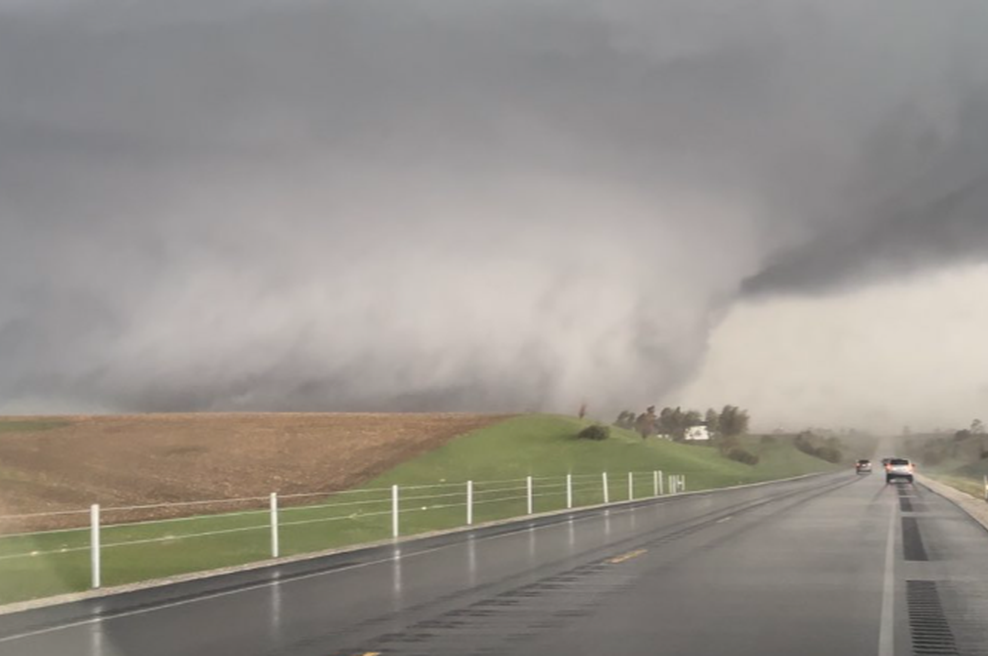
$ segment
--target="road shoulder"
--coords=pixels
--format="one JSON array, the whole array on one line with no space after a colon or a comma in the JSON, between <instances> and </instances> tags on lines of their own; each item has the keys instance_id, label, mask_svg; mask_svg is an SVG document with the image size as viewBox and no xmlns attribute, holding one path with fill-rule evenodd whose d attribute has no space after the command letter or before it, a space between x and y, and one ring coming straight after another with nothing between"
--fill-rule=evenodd
<instances>
[{"instance_id":1,"label":"road shoulder","mask_svg":"<svg viewBox=\"0 0 988 656\"><path fill-rule=\"evenodd\" d=\"M984 527L988 530L988 502L961 491L923 475L916 474L916 478L919 483L933 492L945 498L958 506Z\"/></svg>"}]
</instances>

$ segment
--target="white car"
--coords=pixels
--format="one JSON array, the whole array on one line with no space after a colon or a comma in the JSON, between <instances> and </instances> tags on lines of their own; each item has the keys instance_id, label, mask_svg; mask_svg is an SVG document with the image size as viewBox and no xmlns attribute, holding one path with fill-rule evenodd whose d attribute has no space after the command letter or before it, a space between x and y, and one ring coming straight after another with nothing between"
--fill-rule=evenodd
<instances>
[{"instance_id":1,"label":"white car","mask_svg":"<svg viewBox=\"0 0 988 656\"><path fill-rule=\"evenodd\" d=\"M891 458L886 465L886 483L888 484L900 479L905 480L909 483L913 483L914 471L914 465L908 459L900 458Z\"/></svg>"}]
</instances>

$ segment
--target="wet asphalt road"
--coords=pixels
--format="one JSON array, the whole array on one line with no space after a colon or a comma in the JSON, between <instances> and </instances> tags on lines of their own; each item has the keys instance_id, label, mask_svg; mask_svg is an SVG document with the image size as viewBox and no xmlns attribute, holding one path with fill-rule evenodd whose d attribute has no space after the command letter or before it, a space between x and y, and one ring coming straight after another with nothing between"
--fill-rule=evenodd
<instances>
[{"instance_id":1,"label":"wet asphalt road","mask_svg":"<svg viewBox=\"0 0 988 656\"><path fill-rule=\"evenodd\" d=\"M739 490L686 496L380 548L303 563L0 617L0 655L160 655L207 654L320 656L382 654L435 656L481 654L558 656L578 654L679 655L988 654L988 540L988 533L953 505L920 486L885 485L883 477L841 473Z\"/></svg>"}]
</instances>

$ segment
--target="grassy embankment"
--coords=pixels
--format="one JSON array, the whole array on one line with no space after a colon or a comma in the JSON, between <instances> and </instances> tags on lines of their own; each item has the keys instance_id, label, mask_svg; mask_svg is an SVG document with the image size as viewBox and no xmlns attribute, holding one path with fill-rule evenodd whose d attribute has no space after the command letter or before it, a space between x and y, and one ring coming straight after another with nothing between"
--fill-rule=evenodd
<instances>
[{"instance_id":1,"label":"grassy embankment","mask_svg":"<svg viewBox=\"0 0 988 656\"><path fill-rule=\"evenodd\" d=\"M706 489L775 479L840 468L796 450L787 438L743 438L744 446L761 457L755 467L725 459L713 448L650 439L645 441L630 431L611 428L611 439L598 442L574 439L586 422L564 417L538 415L518 417L462 436L433 451L406 462L354 490L315 500L314 505L288 505L280 510L281 555L288 556L390 538L390 485L401 485L401 534L407 535L462 526L465 522L465 480L475 480L475 523L520 516L526 513L525 477L534 476L535 513L562 509L565 505L565 475L574 474L574 506L585 506L603 502L601 472L608 471L610 501L628 499L628 472L633 472L635 498L653 494L653 470L686 475L689 490ZM103 584L108 586L264 560L270 554L270 533L266 509L244 512L208 515L142 524L105 527L102 532ZM85 529L0 538L0 604L85 589L89 586L89 534Z\"/></svg>"},{"instance_id":2,"label":"grassy embankment","mask_svg":"<svg viewBox=\"0 0 988 656\"><path fill-rule=\"evenodd\" d=\"M933 478L964 492L978 498L985 498L985 476L988 476L988 460L981 460L973 463L960 460L947 460L935 466L920 469L921 473L927 474Z\"/></svg>"},{"instance_id":3,"label":"grassy embankment","mask_svg":"<svg viewBox=\"0 0 988 656\"><path fill-rule=\"evenodd\" d=\"M901 448L904 456L912 458L917 464L919 472L978 498L985 498L985 477L988 473L988 436L977 434L955 435L925 435L904 439Z\"/></svg>"}]
</instances>

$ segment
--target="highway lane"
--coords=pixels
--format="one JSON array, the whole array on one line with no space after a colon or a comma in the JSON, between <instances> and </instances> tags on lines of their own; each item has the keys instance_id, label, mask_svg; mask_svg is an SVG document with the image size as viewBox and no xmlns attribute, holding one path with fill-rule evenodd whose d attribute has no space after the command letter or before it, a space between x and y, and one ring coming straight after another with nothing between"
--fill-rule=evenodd
<instances>
[{"instance_id":1,"label":"highway lane","mask_svg":"<svg viewBox=\"0 0 988 656\"><path fill-rule=\"evenodd\" d=\"M952 651L915 652L988 654L988 637L984 633L988 579L976 564L988 543L988 534L954 506L924 489L885 485L881 477L842 473L758 487L677 498L397 545L239 575L0 618L0 652L6 656L64 654L148 655L207 654L327 656L371 653L438 656L444 654L686 654L911 654L915 647L942 642L945 626Z\"/></svg>"}]
</instances>

